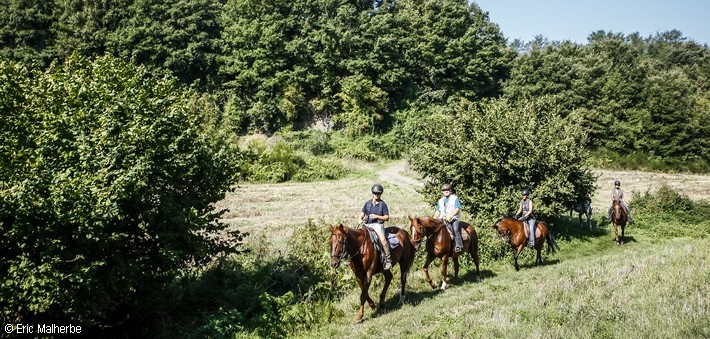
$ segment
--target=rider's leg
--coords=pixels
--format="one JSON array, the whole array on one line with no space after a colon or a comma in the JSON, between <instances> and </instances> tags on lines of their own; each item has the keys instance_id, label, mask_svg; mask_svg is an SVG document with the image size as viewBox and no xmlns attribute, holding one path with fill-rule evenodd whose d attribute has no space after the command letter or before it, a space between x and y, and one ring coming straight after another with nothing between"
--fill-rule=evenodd
<instances>
[{"instance_id":1,"label":"rider's leg","mask_svg":"<svg viewBox=\"0 0 710 339\"><path fill-rule=\"evenodd\" d=\"M535 238L535 219L533 219L532 217L528 219L529 228L530 230L529 242L530 246L534 246Z\"/></svg>"},{"instance_id":2,"label":"rider's leg","mask_svg":"<svg viewBox=\"0 0 710 339\"><path fill-rule=\"evenodd\" d=\"M385 270L389 270L392 267L391 260L389 244L386 238L383 224L375 223L373 227L379 238L381 243L384 256L384 266L383 264Z\"/></svg>"},{"instance_id":3,"label":"rider's leg","mask_svg":"<svg viewBox=\"0 0 710 339\"><path fill-rule=\"evenodd\" d=\"M622 206L625 210L627 214L627 219L629 222L633 222L632 216L631 216L629 207L628 206L623 200L621 203Z\"/></svg>"},{"instance_id":4,"label":"rider's leg","mask_svg":"<svg viewBox=\"0 0 710 339\"><path fill-rule=\"evenodd\" d=\"M528 227L523 226L524 231L525 235L525 236L529 238L529 233L528 235L529 230ZM518 220L523 222L523 224L524 226L526 222L524 218L521 216Z\"/></svg>"},{"instance_id":5,"label":"rider's leg","mask_svg":"<svg viewBox=\"0 0 710 339\"><path fill-rule=\"evenodd\" d=\"M611 220L611 213L613 206L613 205L609 207L608 210L608 218L610 222Z\"/></svg>"},{"instance_id":6,"label":"rider's leg","mask_svg":"<svg viewBox=\"0 0 710 339\"><path fill-rule=\"evenodd\" d=\"M461 234L462 230L460 228L460 221L457 217L451 221L454 233L455 245L455 252L460 252L463 247L462 235Z\"/></svg>"}]
</instances>

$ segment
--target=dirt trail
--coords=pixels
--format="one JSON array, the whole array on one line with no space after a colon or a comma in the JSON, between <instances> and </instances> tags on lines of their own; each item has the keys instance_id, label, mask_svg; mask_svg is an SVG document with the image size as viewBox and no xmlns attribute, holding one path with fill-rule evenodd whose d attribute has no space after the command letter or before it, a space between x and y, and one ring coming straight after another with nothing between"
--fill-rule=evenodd
<instances>
[{"instance_id":1,"label":"dirt trail","mask_svg":"<svg viewBox=\"0 0 710 339\"><path fill-rule=\"evenodd\" d=\"M398 186L405 188L409 188L415 190L424 186L423 182L417 179L401 174L409 171L408 163L404 160L397 162L386 168L382 170L378 171L378 175L382 180ZM415 174L413 172L406 174Z\"/></svg>"}]
</instances>

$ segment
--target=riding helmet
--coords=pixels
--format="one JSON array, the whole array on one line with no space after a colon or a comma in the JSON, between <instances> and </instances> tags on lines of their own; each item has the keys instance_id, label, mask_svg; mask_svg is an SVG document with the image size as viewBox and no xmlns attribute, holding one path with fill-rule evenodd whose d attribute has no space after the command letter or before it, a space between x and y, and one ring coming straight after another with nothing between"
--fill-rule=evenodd
<instances>
[{"instance_id":1,"label":"riding helmet","mask_svg":"<svg viewBox=\"0 0 710 339\"><path fill-rule=\"evenodd\" d=\"M382 185L378 184L376 184L372 186L371 191L374 194L382 194L384 189Z\"/></svg>"},{"instance_id":2,"label":"riding helmet","mask_svg":"<svg viewBox=\"0 0 710 339\"><path fill-rule=\"evenodd\" d=\"M442 191L449 190L451 190L451 185L445 183L445 184L442 185L441 188Z\"/></svg>"},{"instance_id":3,"label":"riding helmet","mask_svg":"<svg viewBox=\"0 0 710 339\"><path fill-rule=\"evenodd\" d=\"M615 186L620 186L621 185L620 181L616 180L618 181L615 181L614 185L615 183Z\"/></svg>"},{"instance_id":4,"label":"riding helmet","mask_svg":"<svg viewBox=\"0 0 710 339\"><path fill-rule=\"evenodd\" d=\"M522 191L522 195L528 195L529 197L530 193L530 190L528 189L523 189Z\"/></svg>"}]
</instances>

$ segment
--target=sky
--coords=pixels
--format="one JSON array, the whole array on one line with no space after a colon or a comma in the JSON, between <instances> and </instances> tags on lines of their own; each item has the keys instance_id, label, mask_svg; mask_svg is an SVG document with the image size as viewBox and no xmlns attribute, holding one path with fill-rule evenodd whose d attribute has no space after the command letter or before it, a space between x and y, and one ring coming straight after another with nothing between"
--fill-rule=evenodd
<instances>
[{"instance_id":1,"label":"sky","mask_svg":"<svg viewBox=\"0 0 710 339\"><path fill-rule=\"evenodd\" d=\"M537 35L543 35L550 41L570 40L579 43L587 43L587 38L592 32L603 30L626 35L637 32L643 37L674 29L681 31L684 37L702 44L710 44L710 0L646 0L603 0L591 1L569 0L474 0L483 10L488 12L491 21L499 25L505 37L511 42L516 38L527 42L532 40Z\"/></svg>"}]
</instances>

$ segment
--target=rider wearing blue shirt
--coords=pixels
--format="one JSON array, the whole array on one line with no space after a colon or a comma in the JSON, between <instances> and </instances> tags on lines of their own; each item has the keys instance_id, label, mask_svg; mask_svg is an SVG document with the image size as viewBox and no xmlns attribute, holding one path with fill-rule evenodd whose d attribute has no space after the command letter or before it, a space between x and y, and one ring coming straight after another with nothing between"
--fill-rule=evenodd
<instances>
[{"instance_id":1,"label":"rider wearing blue shirt","mask_svg":"<svg viewBox=\"0 0 710 339\"><path fill-rule=\"evenodd\" d=\"M364 225L369 228L374 230L378 235L384 253L385 261L383 266L384 270L388 270L392 268L389 244L385 237L384 222L389 221L389 213L387 204L380 198L383 192L383 186L379 184L376 184L372 186L371 190L373 198L365 203L359 215L359 223Z\"/></svg>"}]
</instances>

